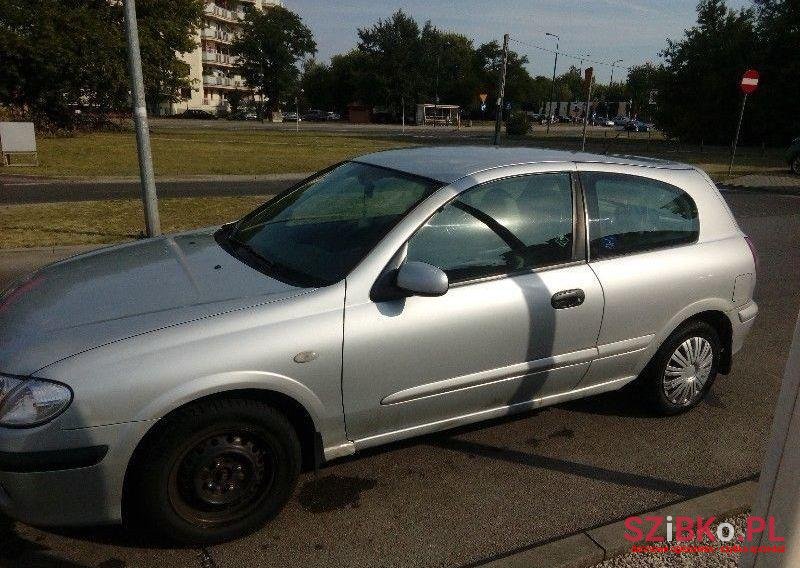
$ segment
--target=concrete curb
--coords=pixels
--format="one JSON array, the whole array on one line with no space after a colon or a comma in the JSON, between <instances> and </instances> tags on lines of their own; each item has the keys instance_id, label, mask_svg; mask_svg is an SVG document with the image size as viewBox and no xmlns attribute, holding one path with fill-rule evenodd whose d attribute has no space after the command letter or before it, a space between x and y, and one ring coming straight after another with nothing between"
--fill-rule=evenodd
<instances>
[{"instance_id":1,"label":"concrete curb","mask_svg":"<svg viewBox=\"0 0 800 568\"><path fill-rule=\"evenodd\" d=\"M497 559L476 565L487 568L588 568L604 561L630 552L632 544L624 539L625 530L624 519L616 522L591 529ZM651 515L664 517L682 515L695 517L700 516L707 518L713 516L720 519L742 513L750 509L758 485L757 481L749 480L695 498L683 501L652 511L638 514L637 517ZM664 536L664 531L659 531L660 535Z\"/></svg>"},{"instance_id":2,"label":"concrete curb","mask_svg":"<svg viewBox=\"0 0 800 568\"><path fill-rule=\"evenodd\" d=\"M64 245L44 247L28 247L0 249L0 257L7 254L20 255L18 254L30 253L34 254L39 253L50 253L56 255L62 254L69 255L78 254L105 247L113 246L121 243L109 243L107 244L69 245Z\"/></svg>"}]
</instances>

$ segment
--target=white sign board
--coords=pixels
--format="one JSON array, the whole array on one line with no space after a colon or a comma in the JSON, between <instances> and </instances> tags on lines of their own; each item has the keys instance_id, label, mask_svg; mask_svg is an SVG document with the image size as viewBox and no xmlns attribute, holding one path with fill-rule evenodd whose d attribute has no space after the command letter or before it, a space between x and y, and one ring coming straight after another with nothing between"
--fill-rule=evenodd
<instances>
[{"instance_id":1,"label":"white sign board","mask_svg":"<svg viewBox=\"0 0 800 568\"><path fill-rule=\"evenodd\" d=\"M0 122L0 150L3 154L8 153L33 153L37 152L34 128L33 122Z\"/></svg>"}]
</instances>

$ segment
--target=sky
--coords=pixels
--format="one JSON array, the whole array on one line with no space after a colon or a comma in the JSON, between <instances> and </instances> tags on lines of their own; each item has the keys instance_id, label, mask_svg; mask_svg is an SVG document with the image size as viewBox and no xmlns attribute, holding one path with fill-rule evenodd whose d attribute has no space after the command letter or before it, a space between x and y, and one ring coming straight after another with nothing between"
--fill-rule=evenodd
<instances>
[{"instance_id":1,"label":"sky","mask_svg":"<svg viewBox=\"0 0 800 568\"><path fill-rule=\"evenodd\" d=\"M509 33L512 39L510 48L529 57L528 69L534 75L552 75L553 54L523 45L514 40L554 49L555 38L545 36L545 32L560 35L560 52L578 55L590 54L590 59L607 62L607 65L593 63L598 82L606 82L610 79L612 61L623 59L622 66L641 64L649 60L657 62L659 52L665 47L667 38L680 39L684 30L696 22L696 0L456 0L283 0L286 7L299 14L313 32L318 45L317 59L326 63L332 55L349 51L357 44L357 28L367 27L401 9L415 18L421 25L428 19L438 28L463 34L473 39L476 45L495 39L502 43L503 33ZM559 55L558 74L566 71L572 63L580 68L580 61ZM728 6L737 9L750 4L750 0L728 0ZM625 69L614 70L615 78L625 75Z\"/></svg>"}]
</instances>

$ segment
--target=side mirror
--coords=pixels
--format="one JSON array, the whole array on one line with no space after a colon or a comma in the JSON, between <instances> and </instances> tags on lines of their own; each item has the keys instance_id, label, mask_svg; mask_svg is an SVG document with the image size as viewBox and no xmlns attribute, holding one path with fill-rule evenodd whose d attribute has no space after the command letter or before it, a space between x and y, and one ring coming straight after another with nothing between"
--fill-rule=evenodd
<instances>
[{"instance_id":1,"label":"side mirror","mask_svg":"<svg viewBox=\"0 0 800 568\"><path fill-rule=\"evenodd\" d=\"M425 296L440 296L446 293L449 287L449 283L448 278L444 271L434 266L422 262L410 261L401 265L397 273L396 283L397 287L414 295Z\"/></svg>"}]
</instances>

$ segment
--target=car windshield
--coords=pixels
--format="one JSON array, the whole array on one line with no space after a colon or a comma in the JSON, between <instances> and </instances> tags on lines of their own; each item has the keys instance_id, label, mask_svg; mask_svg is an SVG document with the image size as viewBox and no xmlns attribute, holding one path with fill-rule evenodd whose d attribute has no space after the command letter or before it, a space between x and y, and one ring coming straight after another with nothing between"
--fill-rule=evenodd
<instances>
[{"instance_id":1,"label":"car windshield","mask_svg":"<svg viewBox=\"0 0 800 568\"><path fill-rule=\"evenodd\" d=\"M232 254L269 275L299 286L325 286L342 280L408 211L443 184L435 181L389 169L355 162L345 162L320 175L291 191L277 197L218 235L219 242Z\"/></svg>"}]
</instances>

